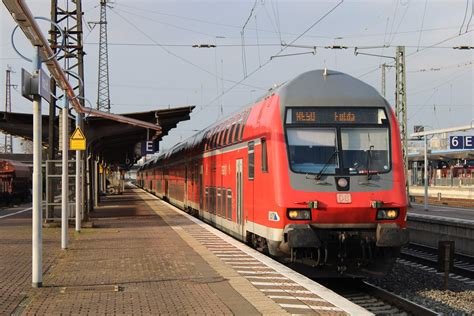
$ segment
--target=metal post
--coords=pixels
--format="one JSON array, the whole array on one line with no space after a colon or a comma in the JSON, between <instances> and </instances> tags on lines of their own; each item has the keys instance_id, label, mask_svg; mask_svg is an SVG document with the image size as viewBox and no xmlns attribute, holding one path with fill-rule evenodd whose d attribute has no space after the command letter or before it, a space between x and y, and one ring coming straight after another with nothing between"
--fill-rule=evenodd
<instances>
[{"instance_id":1,"label":"metal post","mask_svg":"<svg viewBox=\"0 0 474 316\"><path fill-rule=\"evenodd\" d=\"M98 163L97 159L94 159L94 183L93 187L94 199L94 207L97 207L98 205L98 189L99 191L98 182L98 174L99 176L98 167Z\"/></svg>"},{"instance_id":2,"label":"metal post","mask_svg":"<svg viewBox=\"0 0 474 316\"><path fill-rule=\"evenodd\" d=\"M451 245L450 243L446 243L445 245L444 260L444 289L447 290L448 290L449 284L450 264L451 256L450 257L451 251Z\"/></svg>"},{"instance_id":3,"label":"metal post","mask_svg":"<svg viewBox=\"0 0 474 316\"><path fill-rule=\"evenodd\" d=\"M82 213L83 213L82 205L83 201L82 194L82 186L81 182L82 174L81 168L82 162L82 154L80 150L76 150L76 162L75 171L76 169L75 176L75 228L76 232L80 232L81 228ZM76 116L76 127L81 127L82 115L78 113Z\"/></svg>"},{"instance_id":4,"label":"metal post","mask_svg":"<svg viewBox=\"0 0 474 316\"><path fill-rule=\"evenodd\" d=\"M41 96L34 94L33 101L33 182L32 186L33 190L32 213L32 287L37 288L42 287L42 165L42 128L41 105ZM35 45L36 52L33 61L33 73L37 76L41 67L40 47Z\"/></svg>"},{"instance_id":5,"label":"metal post","mask_svg":"<svg viewBox=\"0 0 474 316\"><path fill-rule=\"evenodd\" d=\"M381 89L381 93L385 98L386 96L386 66L387 66L384 62L382 65L382 76Z\"/></svg>"},{"instance_id":6,"label":"metal post","mask_svg":"<svg viewBox=\"0 0 474 316\"><path fill-rule=\"evenodd\" d=\"M85 161L86 175L86 180L85 178L86 184L87 204L87 212L89 213L94 210L93 209L92 195L91 190L92 183L91 164L91 160L90 162L91 157L89 153L89 151L87 151L87 156Z\"/></svg>"},{"instance_id":7,"label":"metal post","mask_svg":"<svg viewBox=\"0 0 474 316\"><path fill-rule=\"evenodd\" d=\"M86 181L87 191L86 189L87 197L87 210L89 213L94 210L93 209L93 201L92 186L93 176L91 168L91 157L92 159L88 149L87 154L85 166L86 168Z\"/></svg>"},{"instance_id":8,"label":"metal post","mask_svg":"<svg viewBox=\"0 0 474 316\"><path fill-rule=\"evenodd\" d=\"M101 193L103 193L105 192L104 187L105 189L105 165L103 161L100 164L101 167L102 165L102 173L100 173L100 189ZM100 172L100 169L99 170Z\"/></svg>"},{"instance_id":9,"label":"metal post","mask_svg":"<svg viewBox=\"0 0 474 316\"><path fill-rule=\"evenodd\" d=\"M427 211L428 209L428 166L427 149L428 145L427 136L424 136L424 210Z\"/></svg>"},{"instance_id":10,"label":"metal post","mask_svg":"<svg viewBox=\"0 0 474 316\"><path fill-rule=\"evenodd\" d=\"M68 192L69 188L68 173L68 152L69 148L68 121L68 100L66 96L64 98L64 105L62 111L62 153L62 187L61 210L61 249L67 249L68 245L68 224L69 214L68 209L69 205Z\"/></svg>"},{"instance_id":11,"label":"metal post","mask_svg":"<svg viewBox=\"0 0 474 316\"><path fill-rule=\"evenodd\" d=\"M405 176L407 197L409 193L408 174L408 157L407 148L408 144L407 121L407 111L406 88L406 75L405 52L405 46L397 46L396 53L395 65L396 71L396 80L395 103L395 113L397 118L399 122L401 138L404 169Z\"/></svg>"}]
</instances>

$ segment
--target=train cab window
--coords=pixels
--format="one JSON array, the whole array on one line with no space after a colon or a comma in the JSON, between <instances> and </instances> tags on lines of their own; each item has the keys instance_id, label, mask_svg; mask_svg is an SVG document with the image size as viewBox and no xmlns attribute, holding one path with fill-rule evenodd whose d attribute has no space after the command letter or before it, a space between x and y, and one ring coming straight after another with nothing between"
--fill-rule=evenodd
<instances>
[{"instance_id":1,"label":"train cab window","mask_svg":"<svg viewBox=\"0 0 474 316\"><path fill-rule=\"evenodd\" d=\"M368 173L366 171L378 173L388 172L390 168L389 141L388 128L353 128L342 128L341 133L342 157L344 168L348 168L351 174L355 174Z\"/></svg>"},{"instance_id":2,"label":"train cab window","mask_svg":"<svg viewBox=\"0 0 474 316\"><path fill-rule=\"evenodd\" d=\"M287 135L290 166L294 172L305 173L318 173L324 169L324 174L334 174L338 164L336 134L336 130L331 128L287 128Z\"/></svg>"},{"instance_id":3,"label":"train cab window","mask_svg":"<svg viewBox=\"0 0 474 316\"><path fill-rule=\"evenodd\" d=\"M220 216L221 216L221 188L217 188L217 215Z\"/></svg>"},{"instance_id":4,"label":"train cab window","mask_svg":"<svg viewBox=\"0 0 474 316\"><path fill-rule=\"evenodd\" d=\"M254 179L254 141L250 141L248 144L248 179L250 180Z\"/></svg>"},{"instance_id":5,"label":"train cab window","mask_svg":"<svg viewBox=\"0 0 474 316\"><path fill-rule=\"evenodd\" d=\"M227 218L230 220L232 220L232 191L231 189L227 189Z\"/></svg>"},{"instance_id":6,"label":"train cab window","mask_svg":"<svg viewBox=\"0 0 474 316\"><path fill-rule=\"evenodd\" d=\"M267 148L267 143L265 138L262 138L261 141L261 168L262 172L268 172L268 167Z\"/></svg>"}]
</instances>

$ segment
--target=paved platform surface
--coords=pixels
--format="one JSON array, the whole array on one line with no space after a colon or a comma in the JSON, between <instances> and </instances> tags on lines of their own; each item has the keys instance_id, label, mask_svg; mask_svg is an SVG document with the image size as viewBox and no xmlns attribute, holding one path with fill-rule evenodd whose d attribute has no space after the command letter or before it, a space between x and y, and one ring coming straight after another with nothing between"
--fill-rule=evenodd
<instances>
[{"instance_id":1,"label":"paved platform surface","mask_svg":"<svg viewBox=\"0 0 474 316\"><path fill-rule=\"evenodd\" d=\"M31 289L31 211L0 219L0 314L36 315L80 314L151 315L161 314L176 315L189 315L216 314L220 315L297 314L308 313L322 315L368 314L366 311L306 278L300 276L247 247L203 224L139 189L128 189L123 195L107 197L92 215L96 228L82 230L79 235L70 230L70 245L68 251L61 251L59 241L60 229L49 228L44 230L44 287L40 289Z\"/></svg>"},{"instance_id":2,"label":"paved platform surface","mask_svg":"<svg viewBox=\"0 0 474 316\"><path fill-rule=\"evenodd\" d=\"M433 217L447 220L451 220L472 221L472 224L474 224L474 201L471 208L467 207L456 207L433 205L428 205L428 210L424 210L424 204L412 204L412 206L407 213L410 215L419 215Z\"/></svg>"}]
</instances>

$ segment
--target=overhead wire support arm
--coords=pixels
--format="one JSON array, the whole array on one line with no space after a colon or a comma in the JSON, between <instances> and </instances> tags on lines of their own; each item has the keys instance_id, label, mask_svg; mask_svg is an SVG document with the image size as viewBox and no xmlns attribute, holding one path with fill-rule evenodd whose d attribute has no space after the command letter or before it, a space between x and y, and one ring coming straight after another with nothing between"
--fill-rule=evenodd
<instances>
[{"instance_id":1,"label":"overhead wire support arm","mask_svg":"<svg viewBox=\"0 0 474 316\"><path fill-rule=\"evenodd\" d=\"M54 78L59 86L63 89L69 98L72 106L76 112L101 117L123 123L159 131L161 131L161 126L120 115L105 112L82 106L79 98L75 93L71 84L68 80L66 74L60 65L57 59L50 57L55 55L49 45L49 43L42 33L41 30L34 17L24 0L3 0L4 5L8 9L16 23L18 24L32 45L38 47L40 56L46 65L50 73Z\"/></svg>"},{"instance_id":2,"label":"overhead wire support arm","mask_svg":"<svg viewBox=\"0 0 474 316\"><path fill-rule=\"evenodd\" d=\"M286 57L292 56L305 55L310 54L314 55L316 54L316 50L308 52L294 53L290 54L276 55L271 56L270 59L271 60L275 58Z\"/></svg>"}]
</instances>

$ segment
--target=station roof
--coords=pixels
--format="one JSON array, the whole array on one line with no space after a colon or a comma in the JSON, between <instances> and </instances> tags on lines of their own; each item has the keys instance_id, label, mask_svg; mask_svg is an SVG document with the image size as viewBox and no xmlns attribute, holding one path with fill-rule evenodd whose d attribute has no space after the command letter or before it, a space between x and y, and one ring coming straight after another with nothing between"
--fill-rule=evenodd
<instances>
[{"instance_id":1,"label":"station roof","mask_svg":"<svg viewBox=\"0 0 474 316\"><path fill-rule=\"evenodd\" d=\"M135 148L138 143L147 139L160 140L173 128L181 121L190 120L190 114L195 106L185 106L179 107L142 112L126 113L120 115L155 124L157 123L162 127L161 134L156 135L154 131L148 130L143 128L98 117L89 117L85 119L83 131L86 137L88 146L91 145L93 154L101 156L107 163L125 166L132 164L141 156L135 152ZM0 131L29 140L32 140L33 133L32 128L33 119L32 114L18 113L8 113L0 111ZM48 146L49 136L48 129L49 119L49 115L42 115L42 122L43 127L42 134L42 138L44 146ZM57 138L58 132L58 120L56 117L55 122L55 144L58 144ZM76 124L71 119L71 131Z\"/></svg>"},{"instance_id":2,"label":"station roof","mask_svg":"<svg viewBox=\"0 0 474 316\"><path fill-rule=\"evenodd\" d=\"M465 159L474 159L474 150L470 149L463 149L459 150L433 150L429 152L427 156L429 160L442 160ZM419 161L424 159L424 152L422 151L420 152L408 153L408 157L409 161Z\"/></svg>"}]
</instances>

